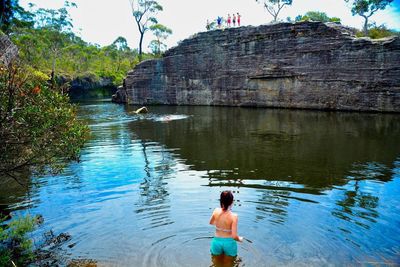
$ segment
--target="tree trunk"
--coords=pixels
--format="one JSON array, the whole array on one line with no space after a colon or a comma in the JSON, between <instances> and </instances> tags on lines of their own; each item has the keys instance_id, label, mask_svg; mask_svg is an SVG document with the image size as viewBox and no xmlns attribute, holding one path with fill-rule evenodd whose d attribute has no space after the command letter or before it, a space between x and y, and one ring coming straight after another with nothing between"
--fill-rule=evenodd
<instances>
[{"instance_id":1,"label":"tree trunk","mask_svg":"<svg viewBox=\"0 0 400 267\"><path fill-rule=\"evenodd\" d=\"M51 89L55 89L55 75L56 59L56 53L54 53L53 58L52 65L51 80Z\"/></svg>"},{"instance_id":2,"label":"tree trunk","mask_svg":"<svg viewBox=\"0 0 400 267\"><path fill-rule=\"evenodd\" d=\"M9 69L8 80L8 86L7 84L8 90L8 100L7 111L7 115L11 115L14 107L14 80L15 74L13 68L10 63Z\"/></svg>"},{"instance_id":3,"label":"tree trunk","mask_svg":"<svg viewBox=\"0 0 400 267\"><path fill-rule=\"evenodd\" d=\"M364 22L363 31L365 36L368 36L368 18L367 16L363 16L365 20Z\"/></svg>"},{"instance_id":4,"label":"tree trunk","mask_svg":"<svg viewBox=\"0 0 400 267\"><path fill-rule=\"evenodd\" d=\"M139 62L143 61L142 60L142 45L144 34L144 32L140 32L140 36L139 47Z\"/></svg>"}]
</instances>

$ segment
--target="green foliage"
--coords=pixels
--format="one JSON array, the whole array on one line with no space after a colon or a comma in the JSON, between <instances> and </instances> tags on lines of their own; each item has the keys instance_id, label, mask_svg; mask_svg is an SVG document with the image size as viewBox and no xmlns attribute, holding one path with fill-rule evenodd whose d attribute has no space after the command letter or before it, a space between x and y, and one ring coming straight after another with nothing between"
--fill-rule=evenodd
<instances>
[{"instance_id":1,"label":"green foliage","mask_svg":"<svg viewBox=\"0 0 400 267\"><path fill-rule=\"evenodd\" d=\"M7 32L9 28L13 18L15 11L17 3L16 1L10 0L2 0L0 3L1 3L0 8L0 29L5 32Z\"/></svg>"},{"instance_id":2,"label":"green foliage","mask_svg":"<svg viewBox=\"0 0 400 267\"><path fill-rule=\"evenodd\" d=\"M9 177L18 182L23 173L27 171L40 174L51 172L55 173L60 172L68 160L77 159L81 148L88 137L88 128L76 119L76 108L70 104L67 96L49 88L47 82L48 76L39 71L33 71L29 68L24 68L14 65L6 67L2 66L0 70L0 177Z\"/></svg>"},{"instance_id":3,"label":"green foliage","mask_svg":"<svg viewBox=\"0 0 400 267\"><path fill-rule=\"evenodd\" d=\"M377 25L372 25L369 30L368 33L368 35L365 35L363 31L358 31L356 34L357 37L369 37L372 39L378 39L393 36L400 36L400 33L397 31L389 29L384 25L376 26Z\"/></svg>"},{"instance_id":4,"label":"green foliage","mask_svg":"<svg viewBox=\"0 0 400 267\"><path fill-rule=\"evenodd\" d=\"M160 24L156 23L158 24L151 25L150 28L156 38L155 40L152 40L149 46L154 54L159 55L161 55L162 51L166 49L166 44L164 44L164 42L172 32L172 30L164 25Z\"/></svg>"},{"instance_id":5,"label":"green foliage","mask_svg":"<svg viewBox=\"0 0 400 267\"><path fill-rule=\"evenodd\" d=\"M18 6L18 17L21 23L13 24L10 36L13 42L18 46L20 57L23 63L49 76L52 82L52 86L54 89L56 81L65 81L72 80L86 73L91 73L97 76L97 81L101 78L110 79L115 87L121 85L126 73L136 65L140 60L138 52L129 48L126 39L122 37L118 37L111 45L104 47L87 43L73 33L72 32L72 21L69 15L68 11L77 5L66 1L64 7L56 10L39 8L39 9L32 8L32 12L27 12ZM153 0L151 9L158 10L161 8ZM142 57L148 58L150 55L142 55Z\"/></svg>"},{"instance_id":6,"label":"green foliage","mask_svg":"<svg viewBox=\"0 0 400 267\"><path fill-rule=\"evenodd\" d=\"M207 22L206 27L207 31L214 30L218 29L217 28L217 23L214 21L213 21L210 23L207 19Z\"/></svg>"},{"instance_id":7,"label":"green foliage","mask_svg":"<svg viewBox=\"0 0 400 267\"><path fill-rule=\"evenodd\" d=\"M45 26L41 28L16 28L11 36L14 43L18 46L21 59L24 63L50 76L53 72L55 77L59 76L68 77L73 79L84 73L90 72L96 74L98 77L111 78L114 85L117 86L122 84L123 76L138 63L138 55L136 51L130 49L127 45L125 38L119 36L111 45L102 48L85 42L80 38L70 32L58 31L49 26Z\"/></svg>"},{"instance_id":8,"label":"green foliage","mask_svg":"<svg viewBox=\"0 0 400 267\"><path fill-rule=\"evenodd\" d=\"M31 13L26 11L18 4L18 0L1 0L0 11L0 30L7 34L11 33L13 28L18 27L23 27L30 28L33 26L32 15Z\"/></svg>"},{"instance_id":9,"label":"green foliage","mask_svg":"<svg viewBox=\"0 0 400 267\"><path fill-rule=\"evenodd\" d=\"M333 22L340 23L341 21L341 19L336 17L329 17L325 12L313 11L309 11L303 15L298 15L295 19L296 23L298 21L314 21L329 22Z\"/></svg>"},{"instance_id":10,"label":"green foliage","mask_svg":"<svg viewBox=\"0 0 400 267\"><path fill-rule=\"evenodd\" d=\"M351 10L353 15L368 16L368 17L372 16L375 12L379 10L383 10L394 1L392 0L353 0L352 3L352 8ZM344 0L348 2L352 0Z\"/></svg>"},{"instance_id":11,"label":"green foliage","mask_svg":"<svg viewBox=\"0 0 400 267\"><path fill-rule=\"evenodd\" d=\"M280 12L285 6L289 6L292 5L293 0L256 0L256 2L261 3L262 3L264 7L269 14L273 16L273 22L274 22L278 21L278 17Z\"/></svg>"},{"instance_id":12,"label":"green foliage","mask_svg":"<svg viewBox=\"0 0 400 267\"><path fill-rule=\"evenodd\" d=\"M27 216L21 217L14 219L7 224L4 223L5 219L4 218L0 219L0 266L12 266L11 261L18 265L24 265L28 262L32 260L34 256L33 251L32 240L27 237L28 233L34 230L34 229L37 224L37 219L28 215Z\"/></svg>"}]
</instances>

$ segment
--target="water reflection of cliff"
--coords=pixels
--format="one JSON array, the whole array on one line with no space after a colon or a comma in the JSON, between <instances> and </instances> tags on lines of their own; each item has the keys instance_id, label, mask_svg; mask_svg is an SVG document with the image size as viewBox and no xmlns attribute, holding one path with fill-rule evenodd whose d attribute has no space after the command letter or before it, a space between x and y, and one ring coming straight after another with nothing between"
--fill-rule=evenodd
<instances>
[{"instance_id":1,"label":"water reflection of cliff","mask_svg":"<svg viewBox=\"0 0 400 267\"><path fill-rule=\"evenodd\" d=\"M158 114L172 113L191 115L189 119L162 123L158 123L144 119L130 124L131 129L142 139L159 142L169 148L177 148L180 155L192 169L201 171L206 170L210 179L210 185L232 180L236 183L242 180L247 180L242 186L252 182L262 187L256 180L288 181L303 185L305 189L319 190L346 183L348 173L352 168L354 163L375 162L390 165L400 152L398 141L400 134L400 119L397 115L386 114L333 113L325 112L230 108L202 107L155 107L150 108L151 112ZM375 177L385 180L387 176Z\"/></svg>"}]
</instances>

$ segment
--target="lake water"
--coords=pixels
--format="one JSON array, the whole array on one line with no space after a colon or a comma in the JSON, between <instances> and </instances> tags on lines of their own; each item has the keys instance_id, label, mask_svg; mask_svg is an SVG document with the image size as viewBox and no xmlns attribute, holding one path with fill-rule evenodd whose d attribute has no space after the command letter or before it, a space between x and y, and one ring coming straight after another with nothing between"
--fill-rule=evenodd
<instances>
[{"instance_id":1,"label":"lake water","mask_svg":"<svg viewBox=\"0 0 400 267\"><path fill-rule=\"evenodd\" d=\"M239 234L245 236L245 242L239 243L238 266L261 266L294 265L298 266L400 264L400 116L396 114L373 114L217 107L150 106L150 114L139 115L133 114L134 107L129 108L103 101L80 103L79 116L88 121L92 132L91 138L83 150L80 163L71 163L63 175L33 178L36 183L29 191L13 199L10 209L43 215L45 222L35 235L52 229L55 233L68 232L73 238L63 246L68 258L94 259L102 266L210 266L209 244L215 229L207 224L212 211L217 205L221 190L233 190L235 198L233 209L239 216Z\"/></svg>"}]
</instances>

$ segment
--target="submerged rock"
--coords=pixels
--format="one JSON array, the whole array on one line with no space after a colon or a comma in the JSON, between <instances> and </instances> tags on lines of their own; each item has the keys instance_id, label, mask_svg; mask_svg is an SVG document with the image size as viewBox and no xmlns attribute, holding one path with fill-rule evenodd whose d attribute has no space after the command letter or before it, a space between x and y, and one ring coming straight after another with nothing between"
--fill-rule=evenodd
<instances>
[{"instance_id":1,"label":"submerged rock","mask_svg":"<svg viewBox=\"0 0 400 267\"><path fill-rule=\"evenodd\" d=\"M142 62L129 72L125 80L124 87L118 91L114 101L140 105L157 104L188 105L218 105L323 109L338 110L400 112L400 37L395 37L377 40L366 38L355 38L351 29L335 24L316 22L301 22L299 23L282 23L252 27L241 27L200 33L189 39L183 40L178 46L168 50L162 58Z\"/></svg>"}]
</instances>

